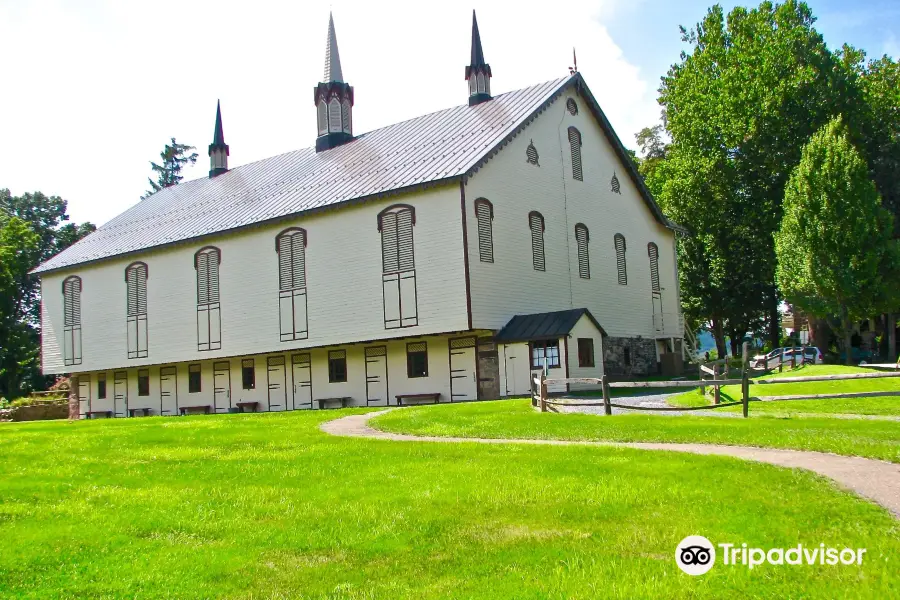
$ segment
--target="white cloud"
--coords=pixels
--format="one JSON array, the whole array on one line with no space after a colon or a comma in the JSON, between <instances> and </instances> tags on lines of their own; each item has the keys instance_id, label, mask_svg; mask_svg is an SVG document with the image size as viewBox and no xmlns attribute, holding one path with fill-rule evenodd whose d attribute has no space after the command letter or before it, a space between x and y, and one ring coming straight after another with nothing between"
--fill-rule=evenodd
<instances>
[{"instance_id":1,"label":"white cloud","mask_svg":"<svg viewBox=\"0 0 900 600\"><path fill-rule=\"evenodd\" d=\"M136 202L145 188L150 164L171 136L196 145L201 160L186 173L187 178L204 177L209 166L205 148L211 140L216 99L221 98L226 139L231 148L230 165L235 166L312 144L316 133L312 89L322 76L328 5L260 0L255 3L219 1L132 3L97 0L34 0L26 4L0 4L0 47L5 91L0 97L0 185L18 193L36 189L68 198L73 219L102 223ZM469 57L471 8L406 0L379 2L336 0L332 3L345 78L356 88L355 129L360 132L465 102L467 92L463 73ZM658 119L655 91L640 70L625 59L602 23L629 3L573 0L564 7L506 2L480 2L476 8L486 57L494 73L492 87L495 94L567 75L573 45L577 48L579 68L625 144L633 146L633 132Z\"/></svg>"}]
</instances>

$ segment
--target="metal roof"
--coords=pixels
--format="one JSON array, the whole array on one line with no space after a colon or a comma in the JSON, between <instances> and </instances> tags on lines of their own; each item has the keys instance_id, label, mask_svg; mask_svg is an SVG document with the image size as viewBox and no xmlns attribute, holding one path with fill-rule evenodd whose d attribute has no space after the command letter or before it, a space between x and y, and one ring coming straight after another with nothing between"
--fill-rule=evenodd
<instances>
[{"instance_id":1,"label":"metal roof","mask_svg":"<svg viewBox=\"0 0 900 600\"><path fill-rule=\"evenodd\" d=\"M577 85L582 93L586 88L579 74L496 96L492 100L472 106L464 105L432 113L363 134L340 146L318 153L311 147L240 166L215 177L192 180L162 190L148 197L32 271L42 273L274 221L351 202L392 194L465 177L475 172L570 85ZM629 169L647 203L663 224L675 228L662 214L634 169ZM603 115L601 124L615 146L622 146Z\"/></svg>"},{"instance_id":2,"label":"metal roof","mask_svg":"<svg viewBox=\"0 0 900 600\"><path fill-rule=\"evenodd\" d=\"M517 342L558 339L567 335L583 315L587 315L604 337L606 333L587 308L580 308L568 310L526 315L516 315L500 331L495 337L496 342Z\"/></svg>"}]
</instances>

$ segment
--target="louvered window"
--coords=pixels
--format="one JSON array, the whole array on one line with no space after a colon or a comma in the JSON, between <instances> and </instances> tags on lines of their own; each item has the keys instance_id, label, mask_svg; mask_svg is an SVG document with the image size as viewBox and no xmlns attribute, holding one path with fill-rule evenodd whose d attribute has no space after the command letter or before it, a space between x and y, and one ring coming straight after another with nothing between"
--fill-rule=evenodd
<instances>
[{"instance_id":1,"label":"louvered window","mask_svg":"<svg viewBox=\"0 0 900 600\"><path fill-rule=\"evenodd\" d=\"M352 133L351 118L351 107L349 99L345 99L342 104L342 119L343 131L346 133Z\"/></svg>"},{"instance_id":2,"label":"louvered window","mask_svg":"<svg viewBox=\"0 0 900 600\"><path fill-rule=\"evenodd\" d=\"M577 104L574 99L569 98L566 103L567 109L570 114L574 116L578 114L578 108Z\"/></svg>"},{"instance_id":3,"label":"louvered window","mask_svg":"<svg viewBox=\"0 0 900 600\"><path fill-rule=\"evenodd\" d=\"M621 233L614 236L614 244L617 264L618 282L621 285L627 285L626 256L626 242L624 237Z\"/></svg>"},{"instance_id":4,"label":"louvered window","mask_svg":"<svg viewBox=\"0 0 900 600\"><path fill-rule=\"evenodd\" d=\"M195 265L197 276L197 315L198 351L216 350L221 348L221 321L219 275L219 270L221 259L221 254L218 248L208 247L202 249L195 254Z\"/></svg>"},{"instance_id":5,"label":"louvered window","mask_svg":"<svg viewBox=\"0 0 900 600\"><path fill-rule=\"evenodd\" d=\"M478 234L479 252L480 262L493 263L493 248L492 231L493 209L492 204L487 200L483 198L479 198L474 203L477 222Z\"/></svg>"},{"instance_id":6,"label":"louvered window","mask_svg":"<svg viewBox=\"0 0 900 600\"><path fill-rule=\"evenodd\" d=\"M303 340L308 338L307 287L305 265L305 251L307 243L307 234L304 229L292 228L279 234L276 238L276 249L278 254L279 276L280 341Z\"/></svg>"},{"instance_id":7,"label":"louvered window","mask_svg":"<svg viewBox=\"0 0 900 600\"><path fill-rule=\"evenodd\" d=\"M658 248L656 244L652 242L648 244L648 253L650 265L651 281L651 286L652 292L661 292L659 276L658 257Z\"/></svg>"},{"instance_id":8,"label":"louvered window","mask_svg":"<svg viewBox=\"0 0 900 600\"><path fill-rule=\"evenodd\" d=\"M342 132L342 127L341 121L342 113L341 102L336 98L333 98L329 103L329 132Z\"/></svg>"},{"instance_id":9,"label":"louvered window","mask_svg":"<svg viewBox=\"0 0 900 600\"><path fill-rule=\"evenodd\" d=\"M148 277L148 266L141 261L128 266L125 271L125 277L127 292L127 315L126 319L127 337L127 355L129 359L148 357L147 281Z\"/></svg>"},{"instance_id":10,"label":"louvered window","mask_svg":"<svg viewBox=\"0 0 900 600\"><path fill-rule=\"evenodd\" d=\"M544 220L541 214L533 210L529 215L529 226L531 233L531 240L533 259L533 266L534 270L545 271L544 238L543 240L544 226Z\"/></svg>"},{"instance_id":11,"label":"louvered window","mask_svg":"<svg viewBox=\"0 0 900 600\"><path fill-rule=\"evenodd\" d=\"M62 286L63 296L64 328L64 345L63 352L65 365L74 365L81 364L82 360L81 302L82 280L76 276L72 276L65 279Z\"/></svg>"},{"instance_id":12,"label":"louvered window","mask_svg":"<svg viewBox=\"0 0 900 600\"><path fill-rule=\"evenodd\" d=\"M590 279L589 248L589 233L587 227L581 223L575 225L575 235L577 247L579 277L586 279Z\"/></svg>"},{"instance_id":13,"label":"louvered window","mask_svg":"<svg viewBox=\"0 0 900 600\"><path fill-rule=\"evenodd\" d=\"M575 180L583 181L582 162L581 151L582 141L580 132L575 127L568 127L568 134L570 145L572 169L572 175Z\"/></svg>"},{"instance_id":14,"label":"louvered window","mask_svg":"<svg viewBox=\"0 0 900 600\"><path fill-rule=\"evenodd\" d=\"M324 100L319 102L317 109L317 115L318 135L323 135L327 134L328 130L327 115L327 106Z\"/></svg>"},{"instance_id":15,"label":"louvered window","mask_svg":"<svg viewBox=\"0 0 900 600\"><path fill-rule=\"evenodd\" d=\"M413 228L415 224L415 209L407 205L396 205L386 209L378 214L378 226L381 233L383 270L384 321L386 329L414 326L418 324Z\"/></svg>"}]
</instances>

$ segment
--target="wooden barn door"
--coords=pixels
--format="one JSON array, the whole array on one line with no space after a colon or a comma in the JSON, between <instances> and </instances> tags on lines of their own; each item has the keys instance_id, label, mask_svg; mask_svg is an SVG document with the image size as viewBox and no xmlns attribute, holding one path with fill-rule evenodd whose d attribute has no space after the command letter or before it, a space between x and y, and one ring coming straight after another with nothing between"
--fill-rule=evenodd
<instances>
[{"instance_id":1,"label":"wooden barn door","mask_svg":"<svg viewBox=\"0 0 900 600\"><path fill-rule=\"evenodd\" d=\"M126 371L116 371L114 374L114 416L127 416L128 412L128 380Z\"/></svg>"},{"instance_id":2,"label":"wooden barn door","mask_svg":"<svg viewBox=\"0 0 900 600\"><path fill-rule=\"evenodd\" d=\"M291 358L292 368L292 379L293 383L292 392L292 409L312 409L311 368L311 358L309 353L293 354Z\"/></svg>"},{"instance_id":3,"label":"wooden barn door","mask_svg":"<svg viewBox=\"0 0 900 600\"><path fill-rule=\"evenodd\" d=\"M86 375L78 377L78 383L79 387L78 391L79 407L79 417L84 418L85 413L91 410L91 382L90 375Z\"/></svg>"},{"instance_id":4,"label":"wooden barn door","mask_svg":"<svg viewBox=\"0 0 900 600\"><path fill-rule=\"evenodd\" d=\"M477 399L476 352L476 340L473 336L466 338L458 338L449 340L450 368L450 379L451 401L464 401Z\"/></svg>"},{"instance_id":5,"label":"wooden barn door","mask_svg":"<svg viewBox=\"0 0 900 600\"><path fill-rule=\"evenodd\" d=\"M270 411L283 411L287 410L286 374L285 360L284 356L267 357L268 406Z\"/></svg>"},{"instance_id":6,"label":"wooden barn door","mask_svg":"<svg viewBox=\"0 0 900 600\"><path fill-rule=\"evenodd\" d=\"M160 369L160 415L174 415L178 412L177 408L178 404L177 393L177 371L175 366L165 367Z\"/></svg>"},{"instance_id":7,"label":"wooden barn door","mask_svg":"<svg viewBox=\"0 0 900 600\"><path fill-rule=\"evenodd\" d=\"M230 362L218 362L213 364L214 402L214 412L227 412L231 405L231 393Z\"/></svg>"},{"instance_id":8,"label":"wooden barn door","mask_svg":"<svg viewBox=\"0 0 900 600\"><path fill-rule=\"evenodd\" d=\"M389 403L386 352L386 346L377 346L365 348L366 389L366 398L368 406L387 406Z\"/></svg>"}]
</instances>

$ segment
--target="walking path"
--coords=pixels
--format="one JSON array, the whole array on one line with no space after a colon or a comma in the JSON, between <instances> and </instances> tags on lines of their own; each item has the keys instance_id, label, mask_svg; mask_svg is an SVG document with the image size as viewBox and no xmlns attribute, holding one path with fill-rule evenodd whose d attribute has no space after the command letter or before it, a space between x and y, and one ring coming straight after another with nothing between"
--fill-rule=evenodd
<instances>
[{"instance_id":1,"label":"walking path","mask_svg":"<svg viewBox=\"0 0 900 600\"><path fill-rule=\"evenodd\" d=\"M876 502L890 511L896 518L900 519L900 465L883 461L858 457L850 457L818 452L707 444L595 442L579 441L523 439L503 439L421 436L383 432L373 428L367 423L370 419L388 411L380 411L358 415L351 415L323 423L320 427L322 431L332 435L398 441L503 444L607 446L623 447L647 450L665 450L707 455L721 455L762 462L784 467L806 469L832 479L842 486Z\"/></svg>"}]
</instances>

